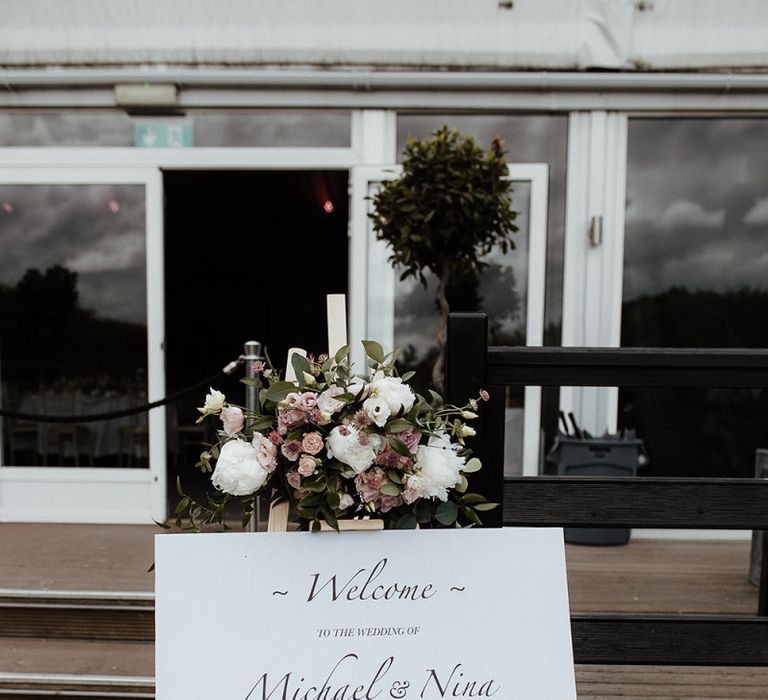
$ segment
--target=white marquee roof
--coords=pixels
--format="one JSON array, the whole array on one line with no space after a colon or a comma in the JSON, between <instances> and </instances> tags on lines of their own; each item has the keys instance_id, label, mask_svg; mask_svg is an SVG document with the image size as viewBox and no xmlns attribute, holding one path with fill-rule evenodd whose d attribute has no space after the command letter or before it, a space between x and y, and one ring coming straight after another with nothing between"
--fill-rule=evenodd
<instances>
[{"instance_id":1,"label":"white marquee roof","mask_svg":"<svg viewBox=\"0 0 768 700\"><path fill-rule=\"evenodd\" d=\"M768 2L757 0L501 0L156 0L1 0L0 9L0 67L19 68L50 66L85 67L165 65L218 67L226 66L335 68L361 66L377 68L519 70L573 70L595 68L626 70L759 70L768 68Z\"/></svg>"}]
</instances>

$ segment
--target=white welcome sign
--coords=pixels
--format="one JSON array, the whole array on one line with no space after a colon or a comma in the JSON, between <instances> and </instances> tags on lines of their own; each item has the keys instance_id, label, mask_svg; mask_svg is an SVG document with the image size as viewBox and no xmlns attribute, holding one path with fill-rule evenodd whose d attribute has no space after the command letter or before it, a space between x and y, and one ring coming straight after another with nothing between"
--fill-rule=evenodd
<instances>
[{"instance_id":1,"label":"white welcome sign","mask_svg":"<svg viewBox=\"0 0 768 700\"><path fill-rule=\"evenodd\" d=\"M158 700L435 700L446 698L495 698L499 700L575 700L575 693L562 529L488 529L323 533L169 534L156 536L156 671Z\"/></svg>"}]
</instances>

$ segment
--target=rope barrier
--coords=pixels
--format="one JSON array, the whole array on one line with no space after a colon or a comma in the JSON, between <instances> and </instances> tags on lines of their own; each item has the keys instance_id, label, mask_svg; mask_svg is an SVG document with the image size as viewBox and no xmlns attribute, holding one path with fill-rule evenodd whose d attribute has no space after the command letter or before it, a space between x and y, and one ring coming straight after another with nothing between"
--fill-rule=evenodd
<instances>
[{"instance_id":1,"label":"rope barrier","mask_svg":"<svg viewBox=\"0 0 768 700\"><path fill-rule=\"evenodd\" d=\"M141 405L107 412L78 415L43 415L18 412L0 408L0 417L5 417L34 422L49 423L78 423L93 422L116 419L147 412L152 409L172 403L204 386L211 384L224 375L230 375L245 359L241 356L236 360L232 361L213 375L203 380L158 400Z\"/></svg>"}]
</instances>

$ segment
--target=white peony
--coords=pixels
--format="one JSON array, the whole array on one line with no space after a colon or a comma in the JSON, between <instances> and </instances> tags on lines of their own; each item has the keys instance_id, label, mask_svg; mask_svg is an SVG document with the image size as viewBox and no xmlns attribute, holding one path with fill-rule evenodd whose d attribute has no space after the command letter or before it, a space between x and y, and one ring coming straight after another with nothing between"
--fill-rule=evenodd
<instances>
[{"instance_id":1,"label":"white peony","mask_svg":"<svg viewBox=\"0 0 768 700\"><path fill-rule=\"evenodd\" d=\"M371 466L382 445L382 438L377 435L366 435L361 445L359 431L353 426L337 426L330 433L326 440L326 450L328 455L351 467L357 475Z\"/></svg>"},{"instance_id":2,"label":"white peony","mask_svg":"<svg viewBox=\"0 0 768 700\"><path fill-rule=\"evenodd\" d=\"M211 481L214 486L225 493L237 496L243 496L253 494L263 485L267 478L268 472L260 461L263 457L257 447L241 439L235 439L227 442L222 446Z\"/></svg>"},{"instance_id":3,"label":"white peony","mask_svg":"<svg viewBox=\"0 0 768 700\"><path fill-rule=\"evenodd\" d=\"M437 498L442 501L447 501L448 490L456 486L461 480L460 472L466 460L455 453L459 446L451 444L449 437L445 434L431 437L427 444L419 447L414 467L416 472L408 478L406 487L402 494L404 501L409 504L420 498Z\"/></svg>"},{"instance_id":4,"label":"white peony","mask_svg":"<svg viewBox=\"0 0 768 700\"><path fill-rule=\"evenodd\" d=\"M394 415L402 410L406 412L410 410L414 404L416 396L408 385L403 383L401 378L388 376L380 376L376 374L370 384L370 398L380 400L385 402L389 408L391 414Z\"/></svg>"}]
</instances>

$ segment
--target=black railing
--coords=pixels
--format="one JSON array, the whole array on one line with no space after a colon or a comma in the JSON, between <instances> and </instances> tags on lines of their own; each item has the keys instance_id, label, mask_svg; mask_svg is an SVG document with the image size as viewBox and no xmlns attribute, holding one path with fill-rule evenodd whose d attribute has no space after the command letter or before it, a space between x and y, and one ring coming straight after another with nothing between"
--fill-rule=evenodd
<instances>
[{"instance_id":1,"label":"black railing","mask_svg":"<svg viewBox=\"0 0 768 700\"><path fill-rule=\"evenodd\" d=\"M768 354L766 350L595 348L531 348L487 347L487 318L482 314L452 314L449 320L446 365L446 395L450 402L461 402L484 387L491 395L472 446L484 466L472 488L504 504L489 525L524 526L635 527L683 529L768 529L768 481L718 478L568 477L503 477L505 386L531 386L735 387L768 388ZM763 537L763 565L756 616L689 615L573 614L571 620L576 663L687 665L768 665L768 537Z\"/></svg>"}]
</instances>

